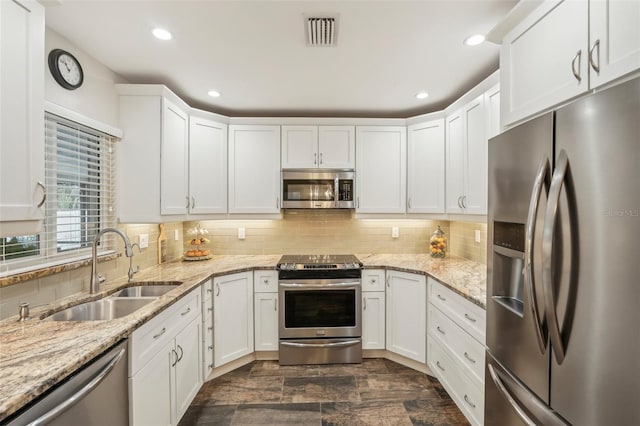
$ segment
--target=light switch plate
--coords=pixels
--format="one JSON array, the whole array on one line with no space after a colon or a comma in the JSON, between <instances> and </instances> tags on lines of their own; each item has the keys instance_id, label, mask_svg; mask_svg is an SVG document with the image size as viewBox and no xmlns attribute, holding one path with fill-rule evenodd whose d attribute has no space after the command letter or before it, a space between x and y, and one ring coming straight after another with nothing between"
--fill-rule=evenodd
<instances>
[{"instance_id":1,"label":"light switch plate","mask_svg":"<svg viewBox=\"0 0 640 426\"><path fill-rule=\"evenodd\" d=\"M149 235L147 234L140 234L138 243L141 250L142 249L147 248L149 245Z\"/></svg>"},{"instance_id":2,"label":"light switch plate","mask_svg":"<svg viewBox=\"0 0 640 426\"><path fill-rule=\"evenodd\" d=\"M480 243L481 241L481 234L480 230L475 230L475 241L476 243Z\"/></svg>"},{"instance_id":3,"label":"light switch plate","mask_svg":"<svg viewBox=\"0 0 640 426\"><path fill-rule=\"evenodd\" d=\"M392 227L392 238L399 238L399 228L397 227Z\"/></svg>"},{"instance_id":4,"label":"light switch plate","mask_svg":"<svg viewBox=\"0 0 640 426\"><path fill-rule=\"evenodd\" d=\"M243 240L245 239L245 228L238 228L238 239Z\"/></svg>"}]
</instances>

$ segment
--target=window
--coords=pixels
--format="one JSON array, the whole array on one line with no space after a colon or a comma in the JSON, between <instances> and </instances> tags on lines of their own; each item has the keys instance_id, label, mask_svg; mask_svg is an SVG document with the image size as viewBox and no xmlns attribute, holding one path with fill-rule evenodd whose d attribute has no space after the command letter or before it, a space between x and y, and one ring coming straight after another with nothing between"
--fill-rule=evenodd
<instances>
[{"instance_id":1,"label":"window","mask_svg":"<svg viewBox=\"0 0 640 426\"><path fill-rule=\"evenodd\" d=\"M45 165L47 197L45 205L45 218L42 231L39 235L19 236L7 238L0 238L0 260L3 265L3 271L14 272L19 269L41 266L50 262L59 263L88 256L94 239L102 228L115 226L114 192L115 182L115 138L106 134L52 114L46 113L45 118ZM107 235L101 240L101 252L113 250L114 241Z\"/></svg>"}]
</instances>

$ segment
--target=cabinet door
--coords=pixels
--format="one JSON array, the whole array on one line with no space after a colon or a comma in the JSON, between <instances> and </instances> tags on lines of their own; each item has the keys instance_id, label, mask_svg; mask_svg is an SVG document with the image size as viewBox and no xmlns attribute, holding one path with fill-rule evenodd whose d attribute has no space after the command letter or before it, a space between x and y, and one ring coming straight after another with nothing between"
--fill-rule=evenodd
<instances>
[{"instance_id":1,"label":"cabinet door","mask_svg":"<svg viewBox=\"0 0 640 426\"><path fill-rule=\"evenodd\" d=\"M229 213L280 213L280 126L249 126L231 125L229 129Z\"/></svg>"},{"instance_id":2,"label":"cabinet door","mask_svg":"<svg viewBox=\"0 0 640 426\"><path fill-rule=\"evenodd\" d=\"M486 214L487 208L487 179L488 169L487 163L488 149L486 131L486 119L484 105L484 96L481 95L463 109L464 117L465 149L464 186L465 190L461 202L465 213L470 214Z\"/></svg>"},{"instance_id":3,"label":"cabinet door","mask_svg":"<svg viewBox=\"0 0 640 426\"><path fill-rule=\"evenodd\" d=\"M165 215L186 214L189 200L188 193L187 157L188 153L188 115L167 99L163 99L161 162L161 214Z\"/></svg>"},{"instance_id":4,"label":"cabinet door","mask_svg":"<svg viewBox=\"0 0 640 426\"><path fill-rule=\"evenodd\" d=\"M352 126L319 126L318 159L320 168L351 169L355 168L355 128Z\"/></svg>"},{"instance_id":5,"label":"cabinet door","mask_svg":"<svg viewBox=\"0 0 640 426\"><path fill-rule=\"evenodd\" d=\"M406 127L365 126L356 128L356 209L358 213L405 213L406 195Z\"/></svg>"},{"instance_id":6,"label":"cabinet door","mask_svg":"<svg viewBox=\"0 0 640 426\"><path fill-rule=\"evenodd\" d=\"M445 143L444 120L440 119L426 123L410 126L408 130L408 176L407 183L408 187L407 206L409 213L444 213L445 209Z\"/></svg>"},{"instance_id":7,"label":"cabinet door","mask_svg":"<svg viewBox=\"0 0 640 426\"><path fill-rule=\"evenodd\" d=\"M44 198L44 189L39 183L44 184L44 72L45 68L44 35L44 8L34 0L0 1L0 60L2 64L0 71L0 152L0 222L36 221L25 224L27 229L36 232L39 226L38 221L44 217L44 205L39 205ZM13 233L6 223L0 229L3 234L22 233L19 227Z\"/></svg>"},{"instance_id":8,"label":"cabinet door","mask_svg":"<svg viewBox=\"0 0 640 426\"><path fill-rule=\"evenodd\" d=\"M501 75L501 85L503 105L503 123L510 124L583 93L588 90L587 62L588 58L588 18L589 1L550 0L545 2L531 13L524 21L504 37L500 55Z\"/></svg>"},{"instance_id":9,"label":"cabinet door","mask_svg":"<svg viewBox=\"0 0 640 426\"><path fill-rule=\"evenodd\" d=\"M282 168L317 168L319 164L318 149L318 126L282 126Z\"/></svg>"},{"instance_id":10,"label":"cabinet door","mask_svg":"<svg viewBox=\"0 0 640 426\"><path fill-rule=\"evenodd\" d=\"M447 213L463 213L461 201L464 191L465 144L464 135L463 115L461 110L446 118L446 209Z\"/></svg>"},{"instance_id":11,"label":"cabinet door","mask_svg":"<svg viewBox=\"0 0 640 426\"><path fill-rule=\"evenodd\" d=\"M387 275L386 338L386 349L395 353L420 362L426 362L426 276L393 271L388 271Z\"/></svg>"},{"instance_id":12,"label":"cabinet door","mask_svg":"<svg viewBox=\"0 0 640 426\"><path fill-rule=\"evenodd\" d=\"M190 214L207 214L226 213L227 209L227 125L197 117L190 117L189 146L189 174Z\"/></svg>"},{"instance_id":13,"label":"cabinet door","mask_svg":"<svg viewBox=\"0 0 640 426\"><path fill-rule=\"evenodd\" d=\"M177 362L175 362L174 371L173 401L175 405L175 409L173 412L172 424L177 425L199 390L202 383L202 377L200 369L201 365L201 319L199 315L175 336L175 350L178 356Z\"/></svg>"},{"instance_id":14,"label":"cabinet door","mask_svg":"<svg viewBox=\"0 0 640 426\"><path fill-rule=\"evenodd\" d=\"M218 277L214 278L214 348L215 368L251 353L254 349L253 322L253 276L250 272Z\"/></svg>"},{"instance_id":15,"label":"cabinet door","mask_svg":"<svg viewBox=\"0 0 640 426\"><path fill-rule=\"evenodd\" d=\"M500 86L499 84L484 93L484 99L486 115L486 120L487 138L489 139L501 133L502 131L500 108Z\"/></svg>"},{"instance_id":16,"label":"cabinet door","mask_svg":"<svg viewBox=\"0 0 640 426\"><path fill-rule=\"evenodd\" d=\"M254 299L255 321L255 351L278 351L278 293L255 293Z\"/></svg>"},{"instance_id":17,"label":"cabinet door","mask_svg":"<svg viewBox=\"0 0 640 426\"><path fill-rule=\"evenodd\" d=\"M590 1L590 15L589 13L591 51L593 51L592 64L589 71L590 75L590 87L594 88L640 68L640 2L636 1L612 0L606 1L602 0Z\"/></svg>"},{"instance_id":18,"label":"cabinet door","mask_svg":"<svg viewBox=\"0 0 640 426\"><path fill-rule=\"evenodd\" d=\"M159 350L155 356L129 380L130 400L130 417L132 425L149 426L171 425L171 395L171 378L172 364L178 359L172 350L174 344L172 340Z\"/></svg>"},{"instance_id":19,"label":"cabinet door","mask_svg":"<svg viewBox=\"0 0 640 426\"><path fill-rule=\"evenodd\" d=\"M385 292L362 292L363 302L362 329L362 339L363 349L385 349Z\"/></svg>"}]
</instances>

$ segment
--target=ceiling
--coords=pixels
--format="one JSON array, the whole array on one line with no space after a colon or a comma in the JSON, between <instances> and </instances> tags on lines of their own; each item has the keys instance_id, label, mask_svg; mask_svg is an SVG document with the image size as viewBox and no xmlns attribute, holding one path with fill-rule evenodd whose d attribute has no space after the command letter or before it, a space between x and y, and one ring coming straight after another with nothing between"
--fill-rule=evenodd
<instances>
[{"instance_id":1,"label":"ceiling","mask_svg":"<svg viewBox=\"0 0 640 426\"><path fill-rule=\"evenodd\" d=\"M486 34L511 10L517 0L363 1L205 1L128 1L48 0L46 25L71 41L131 83L153 83L166 85L193 107L232 116L408 117L443 109L498 68L499 46L487 42L473 47L462 44L465 38L476 33ZM304 16L329 16L338 17L337 43L336 47L311 47L306 45ZM174 35L171 41L160 41L150 34L154 27L164 27ZM223 94L217 98L208 97L207 92L214 89ZM429 98L418 100L415 94L427 90Z\"/></svg>"}]
</instances>

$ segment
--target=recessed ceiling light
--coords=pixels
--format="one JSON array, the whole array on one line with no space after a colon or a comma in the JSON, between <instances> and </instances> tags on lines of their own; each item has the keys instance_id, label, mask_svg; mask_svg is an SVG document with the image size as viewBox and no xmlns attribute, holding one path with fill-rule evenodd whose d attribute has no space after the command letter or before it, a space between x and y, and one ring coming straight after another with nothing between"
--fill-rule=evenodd
<instances>
[{"instance_id":1,"label":"recessed ceiling light","mask_svg":"<svg viewBox=\"0 0 640 426\"><path fill-rule=\"evenodd\" d=\"M161 40L171 40L172 38L172 34L168 31L162 28L155 28L152 30L152 34L157 38Z\"/></svg>"},{"instance_id":2,"label":"recessed ceiling light","mask_svg":"<svg viewBox=\"0 0 640 426\"><path fill-rule=\"evenodd\" d=\"M210 90L208 93L209 96L214 97L220 97L221 95L221 93L215 90Z\"/></svg>"},{"instance_id":3,"label":"recessed ceiling light","mask_svg":"<svg viewBox=\"0 0 640 426\"><path fill-rule=\"evenodd\" d=\"M478 45L484 42L485 40L485 36L481 34L478 34L470 36L469 37L465 39L463 43L469 46L473 46Z\"/></svg>"},{"instance_id":4,"label":"recessed ceiling light","mask_svg":"<svg viewBox=\"0 0 640 426\"><path fill-rule=\"evenodd\" d=\"M418 99L424 99L428 97L430 95L427 92L423 91L422 91L418 93L414 96Z\"/></svg>"}]
</instances>

